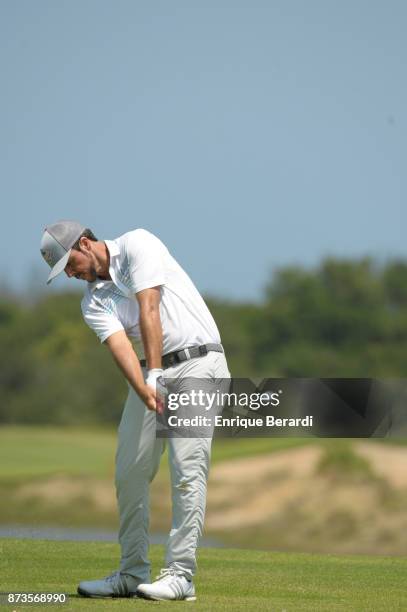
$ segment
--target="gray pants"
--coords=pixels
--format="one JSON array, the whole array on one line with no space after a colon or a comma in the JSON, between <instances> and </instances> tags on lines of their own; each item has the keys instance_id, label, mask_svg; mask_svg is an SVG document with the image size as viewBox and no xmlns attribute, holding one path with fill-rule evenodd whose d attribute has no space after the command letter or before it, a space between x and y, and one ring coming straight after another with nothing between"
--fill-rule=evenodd
<instances>
[{"instance_id":1,"label":"gray pants","mask_svg":"<svg viewBox=\"0 0 407 612\"><path fill-rule=\"evenodd\" d=\"M133 576L142 582L150 582L150 564L148 560L149 486L158 469L160 460L166 445L168 446L172 493L172 526L167 543L165 565L182 572L189 578L196 572L196 550L203 527L206 502L206 493L211 447L211 438L156 438L156 417L154 412L147 409L134 390L130 388L118 431L118 446L116 456L116 475L115 480L120 519L119 540L121 547L121 557L120 570ZM205 356L183 362L165 370L164 376L168 378L230 378L227 363L223 353L211 352Z\"/></svg>"}]
</instances>

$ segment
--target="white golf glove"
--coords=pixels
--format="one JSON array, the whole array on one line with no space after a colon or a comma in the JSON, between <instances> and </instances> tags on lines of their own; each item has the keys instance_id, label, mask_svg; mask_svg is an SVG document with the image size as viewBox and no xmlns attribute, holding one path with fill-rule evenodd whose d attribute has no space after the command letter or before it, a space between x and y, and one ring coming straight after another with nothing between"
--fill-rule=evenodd
<instances>
[{"instance_id":1,"label":"white golf glove","mask_svg":"<svg viewBox=\"0 0 407 612\"><path fill-rule=\"evenodd\" d=\"M159 368L154 368L147 371L146 384L153 388L156 391L157 381L163 374L163 369ZM161 384L161 381L158 383Z\"/></svg>"},{"instance_id":2,"label":"white golf glove","mask_svg":"<svg viewBox=\"0 0 407 612\"><path fill-rule=\"evenodd\" d=\"M163 376L163 369L159 368L154 368L147 371L146 384L152 388L160 394L164 400L168 393L165 380Z\"/></svg>"}]
</instances>

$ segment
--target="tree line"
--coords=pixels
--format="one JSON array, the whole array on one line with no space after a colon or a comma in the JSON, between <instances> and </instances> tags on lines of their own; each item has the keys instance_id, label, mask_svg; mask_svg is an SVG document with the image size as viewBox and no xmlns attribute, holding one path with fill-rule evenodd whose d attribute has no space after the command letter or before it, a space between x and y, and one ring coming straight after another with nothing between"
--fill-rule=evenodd
<instances>
[{"instance_id":1,"label":"tree line","mask_svg":"<svg viewBox=\"0 0 407 612\"><path fill-rule=\"evenodd\" d=\"M273 273L260 302L243 303L207 297L207 302L219 327L232 375L236 377L385 377L405 378L407 371L407 261L394 259L381 266L372 259L348 260L328 258L312 269L296 266L285 267ZM61 424L118 423L127 391L127 386L107 350L82 320L80 305L82 292L65 292L40 297L30 304L0 289L0 423L57 423Z\"/></svg>"}]
</instances>

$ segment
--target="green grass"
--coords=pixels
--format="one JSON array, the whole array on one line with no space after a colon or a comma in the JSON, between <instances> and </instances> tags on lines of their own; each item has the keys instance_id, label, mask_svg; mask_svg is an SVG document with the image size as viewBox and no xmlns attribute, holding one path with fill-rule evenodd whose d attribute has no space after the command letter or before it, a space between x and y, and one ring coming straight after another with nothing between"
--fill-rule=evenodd
<instances>
[{"instance_id":1,"label":"green grass","mask_svg":"<svg viewBox=\"0 0 407 612\"><path fill-rule=\"evenodd\" d=\"M241 439L215 439L212 445L212 463L215 463L228 460L237 459L258 455L265 454L306 445L306 444L315 443L315 439L309 438L255 438L249 439L239 438Z\"/></svg>"},{"instance_id":2,"label":"green grass","mask_svg":"<svg viewBox=\"0 0 407 612\"><path fill-rule=\"evenodd\" d=\"M114 475L114 460L117 441L117 431L112 428L33 426L0 426L0 480L16 481L62 473L66 475L104 477ZM219 439L213 442L212 462L214 462L271 452L308 443L311 439L284 438L266 439L258 438L254 439Z\"/></svg>"},{"instance_id":3,"label":"green grass","mask_svg":"<svg viewBox=\"0 0 407 612\"><path fill-rule=\"evenodd\" d=\"M83 527L87 526L117 529L117 510L104 510L93 501L91 493L96 483L106 483L113 494L114 488L114 466L118 432L113 428L90 428L43 426L1 426L0 431L0 498L7 499L7 504L0 504L0 523L9 524L78 526ZM213 445L213 456L212 463L269 452L302 444L302 440L286 439L232 439L228 440L216 440ZM63 477L58 486L69 486L69 478L75 483L83 483L82 493L73 496L74 504L43 499L32 492L29 499L20 496L20 490L26 486L45 483L55 477ZM162 519L157 504L159 493L170 499L168 457L166 452L162 459L160 469L153 484L157 493L152 499L153 529L166 532L169 528L167 513Z\"/></svg>"},{"instance_id":4,"label":"green grass","mask_svg":"<svg viewBox=\"0 0 407 612\"><path fill-rule=\"evenodd\" d=\"M21 426L0 426L0 481L16 482L58 474L73 476L98 477L112 477L114 473L114 462L117 440L117 431L113 428L91 427ZM342 447L343 441L327 439L310 438L287 438L217 439L213 442L212 453L212 463L263 454L310 444L317 444L330 446L335 445ZM390 442L397 445L405 443L404 439L395 439ZM166 453L163 458L163 469L166 469Z\"/></svg>"},{"instance_id":5,"label":"green grass","mask_svg":"<svg viewBox=\"0 0 407 612\"><path fill-rule=\"evenodd\" d=\"M332 474L337 478L347 479L351 478L368 479L377 479L368 461L355 453L349 440L344 439L342 440L335 440L335 444L325 445L325 452L319 462L316 470L321 474Z\"/></svg>"},{"instance_id":6,"label":"green grass","mask_svg":"<svg viewBox=\"0 0 407 612\"><path fill-rule=\"evenodd\" d=\"M117 567L119 552L118 545L102 543L36 541L3 539L0 543L0 591L5 592L11 591L30 592L63 592L71 595L69 603L59 607L60 610L137 610L172 610L187 606L197 611L269 610L274 612L329 611L360 612L399 611L407 609L407 593L405 587L407 558L319 555L252 551L235 549L201 549L199 556L199 570L195 581L198 599L196 603L174 602L168 603L121 599L84 599L76 596L76 586L80 580L98 578L108 574ZM152 546L151 553L154 576L162 563L163 548ZM57 606L37 607L17 605L11 609L52 610Z\"/></svg>"},{"instance_id":7,"label":"green grass","mask_svg":"<svg viewBox=\"0 0 407 612\"><path fill-rule=\"evenodd\" d=\"M112 428L40 427L2 426L0 430L0 500L0 524L11 525L85 527L116 530L118 525L117 506L102 504L104 499L114 499L114 459L118 433ZM325 450L320 462L318 477L329 481L329 487L352 485L370 486L368 499L377 499L374 510L382 514L382 523L366 538L361 527L370 524L350 511L341 510L318 522L318 504L304 511L302 502L288 505L283 513L268 517L260 524L208 532L208 536L215 538L229 546L238 546L264 549L273 547L282 550L331 552L344 549L340 545L344 539L352 543L347 550L368 552L377 552L400 554L405 552L402 535L405 531L401 517L406 498L376 477L367 461L353 452L351 440L303 438L216 439L213 445L212 464L259 455L310 444L319 446ZM170 493L167 452L151 489L151 530L157 533L167 533L170 528ZM271 492L276 480L265 475L263 483L253 486L268 487ZM247 487L242 487L242 499L248 496ZM223 508L218 506L214 511L223 513ZM232 505L224 501L225 508ZM399 528L387 528L393 524Z\"/></svg>"},{"instance_id":8,"label":"green grass","mask_svg":"<svg viewBox=\"0 0 407 612\"><path fill-rule=\"evenodd\" d=\"M0 431L0 480L15 480L47 476L58 473L70 475L105 476L113 473L114 458L116 443L116 432L110 429L92 428L53 427L49 426L1 426Z\"/></svg>"}]
</instances>

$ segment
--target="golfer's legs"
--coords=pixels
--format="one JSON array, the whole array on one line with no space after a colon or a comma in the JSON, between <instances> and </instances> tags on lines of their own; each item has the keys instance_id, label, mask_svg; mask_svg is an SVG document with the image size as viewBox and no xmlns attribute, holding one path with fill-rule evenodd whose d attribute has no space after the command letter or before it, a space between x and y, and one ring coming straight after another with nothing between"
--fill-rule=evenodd
<instances>
[{"instance_id":1,"label":"golfer's legs","mask_svg":"<svg viewBox=\"0 0 407 612\"><path fill-rule=\"evenodd\" d=\"M175 438L169 440L169 457L172 487L172 527L167 544L166 559L166 567L170 566L190 577L196 572L196 550L203 527L206 503L206 489L209 466L211 439L190 439Z\"/></svg>"},{"instance_id":2,"label":"golfer's legs","mask_svg":"<svg viewBox=\"0 0 407 612\"><path fill-rule=\"evenodd\" d=\"M169 461L171 474L173 515L172 520L172 527L167 544L166 565L183 572L186 576L192 576L196 570L196 551L199 539L203 529L206 503L206 495L212 438L168 438ZM168 378L183 377L229 379L230 375L224 354L211 352L205 357L193 360L183 368L181 364L166 374Z\"/></svg>"},{"instance_id":3,"label":"golfer's legs","mask_svg":"<svg viewBox=\"0 0 407 612\"><path fill-rule=\"evenodd\" d=\"M149 489L149 484L158 469L160 458L164 447L163 440L156 439L156 422L155 413L147 409L133 389L130 389L123 413L118 432L118 446L116 456L116 493L118 502L120 519L119 540L121 547L121 571L131 574L142 582L150 582L150 564L148 560Z\"/></svg>"}]
</instances>

